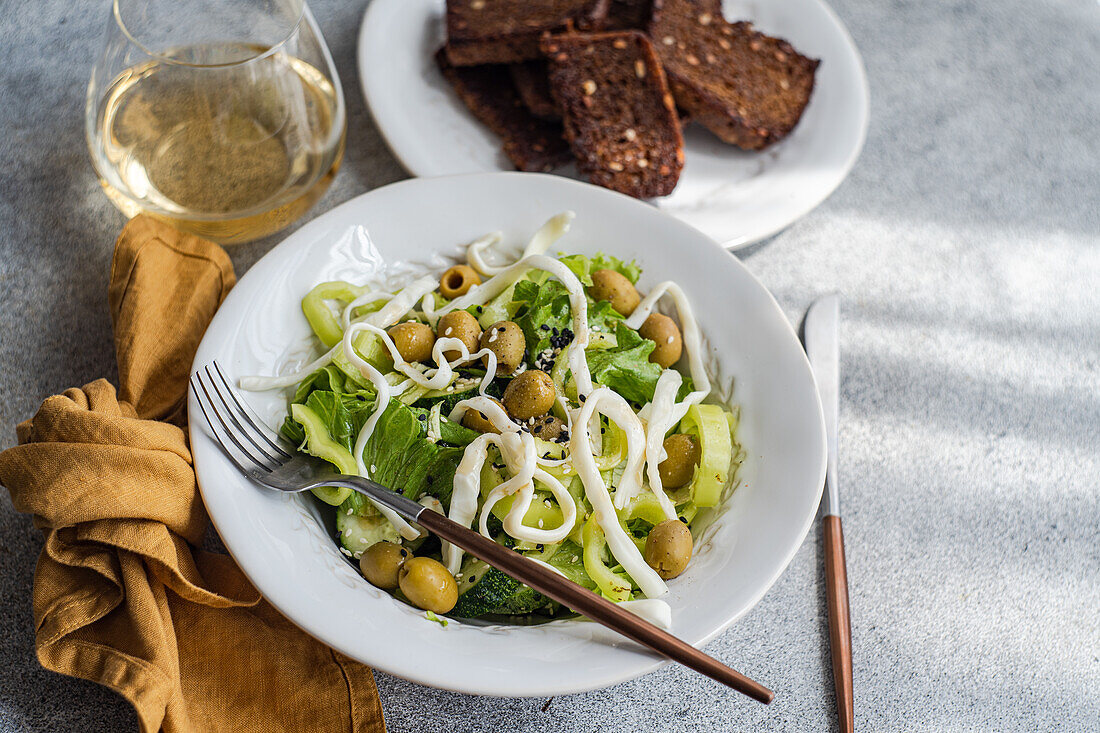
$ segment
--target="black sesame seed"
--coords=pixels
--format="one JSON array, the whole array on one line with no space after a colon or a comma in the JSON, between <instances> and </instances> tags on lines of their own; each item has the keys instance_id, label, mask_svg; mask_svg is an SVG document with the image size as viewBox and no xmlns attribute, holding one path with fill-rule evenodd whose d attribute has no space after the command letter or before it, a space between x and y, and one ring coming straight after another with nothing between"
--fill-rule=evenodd
<instances>
[{"instance_id":1,"label":"black sesame seed","mask_svg":"<svg viewBox=\"0 0 1100 733\"><path fill-rule=\"evenodd\" d=\"M586 396L582 394L579 394L578 397L580 403L584 403L586 400Z\"/></svg>"}]
</instances>

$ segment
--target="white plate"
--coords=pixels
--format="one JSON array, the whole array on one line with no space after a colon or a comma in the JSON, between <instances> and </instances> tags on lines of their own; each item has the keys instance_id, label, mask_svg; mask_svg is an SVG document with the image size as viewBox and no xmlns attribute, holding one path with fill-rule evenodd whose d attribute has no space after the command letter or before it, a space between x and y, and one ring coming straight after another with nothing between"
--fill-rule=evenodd
<instances>
[{"instance_id":1,"label":"white plate","mask_svg":"<svg viewBox=\"0 0 1100 733\"><path fill-rule=\"evenodd\" d=\"M752 20L760 31L789 40L802 54L821 59L813 95L800 123L787 139L760 153L747 152L723 143L698 124L685 129L686 162L674 194L651 203L697 228L727 248L739 248L771 236L811 211L834 191L854 165L864 142L868 119L869 91L861 58L845 27L824 0L725 0L726 18ZM444 40L443 0L371 0L359 32L358 65L363 92L378 127L394 154L411 174L421 177L514 169L500 149L500 140L472 116L438 71L433 56ZM576 175L571 166L562 172Z\"/></svg>"},{"instance_id":2,"label":"white plate","mask_svg":"<svg viewBox=\"0 0 1100 733\"><path fill-rule=\"evenodd\" d=\"M310 330L300 310L300 298L317 282L341 278L363 283L384 276L398 278L429 268L440 273L461 245L489 231L502 230L508 243L522 244L549 216L568 209L577 212L573 228L558 244L565 251L591 253L599 250L635 258L645 269L641 291L666 278L680 282L693 302L726 398L741 404L743 419L738 435L748 454L734 494L700 539L689 571L670 584L674 632L696 646L712 638L755 604L783 570L805 536L817 507L825 469L825 437L820 405L809 365L793 330L768 292L741 264L695 230L641 202L589 185L550 175L497 173L403 181L353 199L298 230L251 268L231 292L208 329L196 355L195 368L217 359L232 379L249 374L270 374L289 357L302 358ZM200 416L191 423L191 442L201 491L211 517L227 548L262 594L287 617L323 642L365 663L416 682L471 693L507 696L547 696L588 690L626 680L657 668L663 662L595 624L565 621L539 626L483 627L453 622L445 629L365 582L341 555L313 499L286 496L254 486L237 473L209 437ZM280 424L286 408L284 393L247 393L248 400L272 426ZM190 415L201 415L192 395Z\"/></svg>"}]
</instances>

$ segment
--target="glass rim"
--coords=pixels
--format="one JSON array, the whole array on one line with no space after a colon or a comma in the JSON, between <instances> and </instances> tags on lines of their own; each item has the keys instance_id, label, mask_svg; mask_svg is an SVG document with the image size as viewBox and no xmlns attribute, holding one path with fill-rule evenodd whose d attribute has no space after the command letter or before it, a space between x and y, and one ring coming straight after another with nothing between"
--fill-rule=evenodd
<instances>
[{"instance_id":1,"label":"glass rim","mask_svg":"<svg viewBox=\"0 0 1100 733\"><path fill-rule=\"evenodd\" d=\"M195 68L222 69L242 66L278 53L297 31L307 13L307 6L305 0L300 0L296 18L279 41L271 45L263 51L242 59L225 63L207 64L182 61L158 52L153 51L137 38L124 21L121 13L120 4L124 0L112 0L112 13L115 23L127 39L150 57L168 64L184 67Z\"/></svg>"}]
</instances>

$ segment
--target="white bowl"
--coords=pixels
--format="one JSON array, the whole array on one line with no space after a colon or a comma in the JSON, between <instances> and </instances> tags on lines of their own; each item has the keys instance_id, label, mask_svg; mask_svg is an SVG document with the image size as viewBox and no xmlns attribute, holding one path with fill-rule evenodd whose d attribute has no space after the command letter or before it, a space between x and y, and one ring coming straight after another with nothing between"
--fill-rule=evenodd
<instances>
[{"instance_id":1,"label":"white bowl","mask_svg":"<svg viewBox=\"0 0 1100 733\"><path fill-rule=\"evenodd\" d=\"M866 135L869 105L868 85L860 54L845 26L824 0L726 0L723 4L725 18L751 21L763 32L789 40L800 52L820 60L813 95L798 125L786 139L762 152L747 152L722 142L697 123L685 128L685 165L675 192L651 203L697 228L727 248L737 249L771 236L814 209L844 180L858 157ZM364 95L378 127L392 151L410 173L419 177L514 169L502 152L500 139L473 117L438 71L433 56L444 40L444 0L373 0L367 6L361 27L358 48L358 69ZM573 165L561 170L575 176Z\"/></svg>"},{"instance_id":2,"label":"white bowl","mask_svg":"<svg viewBox=\"0 0 1100 733\"><path fill-rule=\"evenodd\" d=\"M339 278L362 282L383 274L397 278L427 266L438 272L461 245L489 231L502 230L508 243L520 245L550 216L568 209L577 213L572 229L556 246L565 252L604 252L637 259L644 269L640 290L668 278L681 283L692 301L725 397L742 406L742 422L737 435L747 454L735 491L698 541L690 570L669 584L674 633L697 646L714 637L752 607L782 572L805 537L818 505L825 469L825 437L821 409L810 367L795 334L770 294L739 262L693 228L636 200L596 187L549 175L495 173L403 181L353 199L298 230L252 267L231 292L208 329L196 355L196 369L216 359L232 379L247 374L271 374L280 365L304 357L309 331L299 300L317 282ZM199 483L209 513L228 550L264 596L288 618L326 644L369 665L416 682L462 692L504 696L546 696L580 692L620 682L659 668L664 661L588 621L560 621L537 626L481 626L452 621L446 629L366 583L338 550L323 513L309 497L280 495L252 484L235 471L207 433L201 417L191 423L191 441ZM270 425L278 426L286 409L284 392L245 395ZM201 415L192 395L189 414Z\"/></svg>"}]
</instances>

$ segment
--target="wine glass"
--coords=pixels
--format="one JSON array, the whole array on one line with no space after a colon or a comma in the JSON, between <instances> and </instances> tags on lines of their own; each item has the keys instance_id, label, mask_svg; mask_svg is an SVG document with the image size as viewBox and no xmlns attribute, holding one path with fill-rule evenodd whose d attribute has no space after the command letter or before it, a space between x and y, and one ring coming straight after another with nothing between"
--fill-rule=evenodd
<instances>
[{"instance_id":1,"label":"wine glass","mask_svg":"<svg viewBox=\"0 0 1100 733\"><path fill-rule=\"evenodd\" d=\"M248 241L273 233L297 219L321 197L335 175L343 155L346 124L344 99L331 55L305 0L115 0L103 51L91 74L86 103L86 134L93 162L108 198L129 217L144 212L184 230L224 243Z\"/></svg>"}]
</instances>

